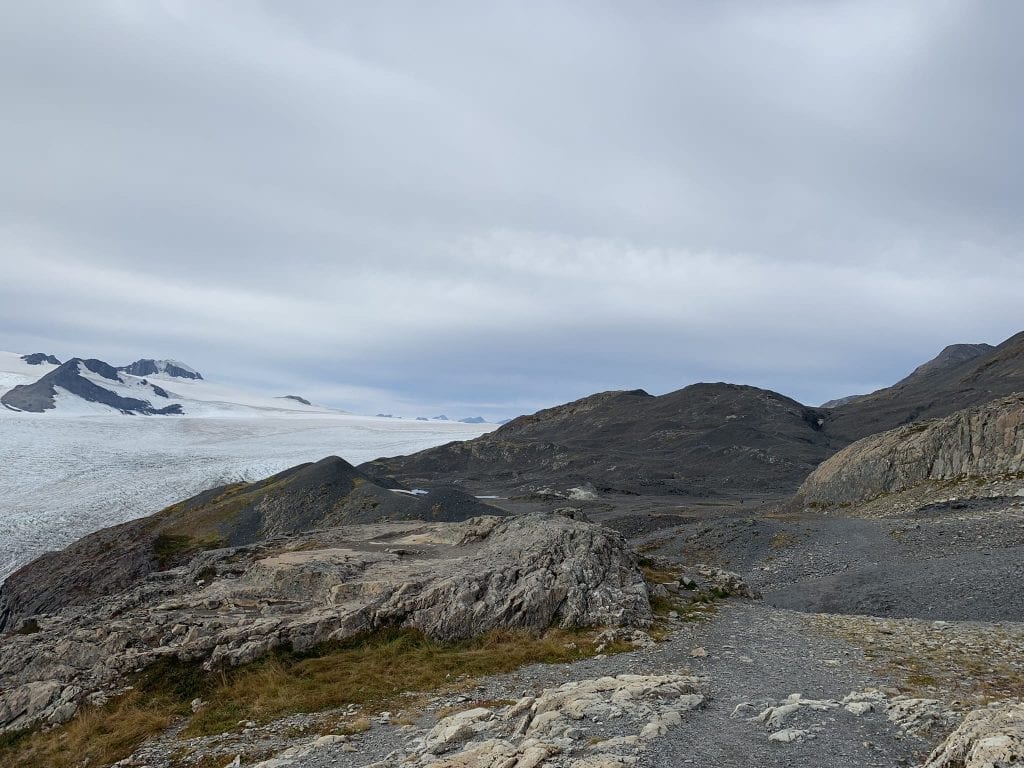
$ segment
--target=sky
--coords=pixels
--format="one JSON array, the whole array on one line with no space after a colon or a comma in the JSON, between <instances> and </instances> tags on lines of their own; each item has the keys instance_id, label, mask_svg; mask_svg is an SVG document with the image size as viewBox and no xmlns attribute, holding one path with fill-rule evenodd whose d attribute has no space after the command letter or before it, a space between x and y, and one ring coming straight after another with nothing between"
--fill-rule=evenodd
<instances>
[{"instance_id":1,"label":"sky","mask_svg":"<svg viewBox=\"0 0 1024 768\"><path fill-rule=\"evenodd\" d=\"M358 412L505 418L608 389L641 388L659 395L701 380L764 386L810 404L891 384L953 342L999 342L1024 328L1024 159L1023 4L1012 0L822 0L761 2L431 2L36 0L5 7L0 44L0 349L102 358L117 365L140 357L179 358L213 379L273 393L293 393Z\"/></svg>"}]
</instances>

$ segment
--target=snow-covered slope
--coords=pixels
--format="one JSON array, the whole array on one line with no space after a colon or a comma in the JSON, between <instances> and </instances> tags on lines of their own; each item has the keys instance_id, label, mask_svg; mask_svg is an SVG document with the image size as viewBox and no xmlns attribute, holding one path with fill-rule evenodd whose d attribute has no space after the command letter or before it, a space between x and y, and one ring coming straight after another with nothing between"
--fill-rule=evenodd
<instances>
[{"instance_id":1,"label":"snow-covered slope","mask_svg":"<svg viewBox=\"0 0 1024 768\"><path fill-rule=\"evenodd\" d=\"M353 416L339 413L290 414L273 419L252 408L246 416L125 417L78 399L78 415L52 418L35 414L11 414L0 418L0 581L20 565L49 550L58 549L94 530L155 512L176 501L223 483L261 478L303 462L315 461L334 453L355 464L381 456L408 454L455 440L473 439L494 426Z\"/></svg>"},{"instance_id":2,"label":"snow-covered slope","mask_svg":"<svg viewBox=\"0 0 1024 768\"><path fill-rule=\"evenodd\" d=\"M196 379L204 378L195 369L180 361L171 360L140 359L128 365L119 367L121 371L140 377L150 376L159 374L175 378Z\"/></svg>"},{"instance_id":3,"label":"snow-covered slope","mask_svg":"<svg viewBox=\"0 0 1024 768\"><path fill-rule=\"evenodd\" d=\"M235 416L305 416L321 414L344 414L344 411L314 404L308 404L283 396L270 396L246 392L237 388L203 379L193 379L173 378L162 374L146 377L146 381L159 386L171 396L164 402L181 404L185 415L230 417Z\"/></svg>"},{"instance_id":4,"label":"snow-covered slope","mask_svg":"<svg viewBox=\"0 0 1024 768\"><path fill-rule=\"evenodd\" d=\"M14 386L31 384L45 374L54 370L58 366L48 363L44 363L33 365L24 361L20 353L0 352L0 396Z\"/></svg>"},{"instance_id":5,"label":"snow-covered slope","mask_svg":"<svg viewBox=\"0 0 1024 768\"><path fill-rule=\"evenodd\" d=\"M345 413L336 409L304 403L296 399L255 394L206 380L185 364L176 361L144 360L116 369L99 361L72 359L60 367L49 364L28 365L18 353L0 352L0 399L16 386L26 387L41 383L38 391L31 393L35 407L27 407L12 397L0 414L36 410L30 415L69 416L134 413L139 414L156 414L162 411L193 416L302 416ZM126 368L158 371L146 376L137 376L126 372ZM83 380L110 393L114 397L107 397L88 386ZM61 380L39 382L49 375ZM183 376L182 371L194 373L195 378ZM146 406L121 401L142 401Z\"/></svg>"},{"instance_id":6,"label":"snow-covered slope","mask_svg":"<svg viewBox=\"0 0 1024 768\"><path fill-rule=\"evenodd\" d=\"M63 367L50 364L28 365L19 354L0 352L0 397L17 385L31 385L67 366L57 379L88 394L91 386L103 387L112 397L149 401L154 408L180 404L184 415L126 417L120 410L85 398L55 382L52 396L54 407L35 414L0 408L0 581L20 565L46 551L60 548L92 531L156 511L207 488L234 481L258 479L303 462L315 461L334 453L355 464L379 457L406 454L452 441L474 438L495 426L357 416L290 398L254 394L202 379L157 374L139 378L96 361L69 360ZM49 399L49 387L42 387L44 400Z\"/></svg>"}]
</instances>

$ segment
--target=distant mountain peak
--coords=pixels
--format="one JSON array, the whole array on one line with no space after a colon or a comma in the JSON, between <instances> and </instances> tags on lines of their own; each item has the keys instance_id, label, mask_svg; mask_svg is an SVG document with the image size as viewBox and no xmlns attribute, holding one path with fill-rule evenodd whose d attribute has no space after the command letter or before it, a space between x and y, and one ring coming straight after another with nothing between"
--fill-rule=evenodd
<instances>
[{"instance_id":1,"label":"distant mountain peak","mask_svg":"<svg viewBox=\"0 0 1024 768\"><path fill-rule=\"evenodd\" d=\"M934 358L919 366L909 375L895 384L863 396L832 411L828 416L827 432L839 442L849 442L905 424L943 417L963 408L980 405L996 398L1024 391L1024 331L1014 335L995 347L987 344L954 344L946 347Z\"/></svg>"},{"instance_id":2,"label":"distant mountain peak","mask_svg":"<svg viewBox=\"0 0 1024 768\"><path fill-rule=\"evenodd\" d=\"M41 352L23 355L22 355L20 359L30 365L34 365L49 364L58 366L62 364L60 360L53 355Z\"/></svg>"},{"instance_id":3,"label":"distant mountain peak","mask_svg":"<svg viewBox=\"0 0 1024 768\"><path fill-rule=\"evenodd\" d=\"M959 343L946 346L936 357L920 365L908 376L898 382L895 386L899 386L912 380L948 369L993 351L995 347L986 343Z\"/></svg>"},{"instance_id":4,"label":"distant mountain peak","mask_svg":"<svg viewBox=\"0 0 1024 768\"><path fill-rule=\"evenodd\" d=\"M117 369L132 375L142 377L162 374L172 377L199 380L203 379L202 375L193 368L180 361L167 359L153 359L143 358Z\"/></svg>"},{"instance_id":5,"label":"distant mountain peak","mask_svg":"<svg viewBox=\"0 0 1024 768\"><path fill-rule=\"evenodd\" d=\"M931 377L993 351L995 347L986 343L959 343L947 346L934 358L918 366L908 375L890 387L885 388L879 392L918 383L922 379ZM868 394L852 395L839 398L825 402L819 407L825 409L835 409L858 402L877 393L873 392Z\"/></svg>"},{"instance_id":6,"label":"distant mountain peak","mask_svg":"<svg viewBox=\"0 0 1024 768\"><path fill-rule=\"evenodd\" d=\"M116 368L102 361L95 359L72 358L31 384L15 386L0 398L0 403L11 410L39 413L56 408L59 390L75 396L86 402L106 406L126 414L155 414L166 415L182 413L181 406L176 404L157 409L147 400L131 397L125 397L89 379L87 372L119 384L123 383Z\"/></svg>"}]
</instances>

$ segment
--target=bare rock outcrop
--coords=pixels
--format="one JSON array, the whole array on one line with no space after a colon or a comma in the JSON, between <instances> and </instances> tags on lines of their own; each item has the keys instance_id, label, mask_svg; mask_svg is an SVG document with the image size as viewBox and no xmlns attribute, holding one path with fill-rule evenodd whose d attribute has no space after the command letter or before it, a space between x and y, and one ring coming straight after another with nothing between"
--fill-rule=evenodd
<instances>
[{"instance_id":1,"label":"bare rock outcrop","mask_svg":"<svg viewBox=\"0 0 1024 768\"><path fill-rule=\"evenodd\" d=\"M31 619L31 634L6 634L0 664L0 732L43 722L56 723L69 720L81 700L115 690L123 676L164 657L204 664L207 669L247 663L280 646L303 651L321 643L387 627L414 628L437 640L465 639L498 628L540 631L552 626L648 626L652 618L646 586L634 555L618 532L556 514L533 514L520 517L478 517L459 523L394 522L345 526L239 547L200 552L183 566L150 574L124 591Z\"/></svg>"},{"instance_id":2,"label":"bare rock outcrop","mask_svg":"<svg viewBox=\"0 0 1024 768\"><path fill-rule=\"evenodd\" d=\"M798 493L805 503L823 506L859 503L885 494L901 492L930 481L946 481L968 478L983 483L987 479L1020 474L1024 469L1024 395L1014 395L979 406L962 410L941 419L909 425L863 439L849 446L821 464L804 482Z\"/></svg>"},{"instance_id":3,"label":"bare rock outcrop","mask_svg":"<svg viewBox=\"0 0 1024 768\"><path fill-rule=\"evenodd\" d=\"M67 606L86 604L98 597L121 593L147 575L189 562L199 551L254 544L267 539L355 523L371 523L382 519L454 522L484 515L500 515L504 513L454 489L436 488L424 495L398 494L380 486L339 457L331 456L314 463L298 465L263 480L216 487L177 503L156 514L92 533L59 552L48 553L17 570L0 587L0 632L32 614L53 613Z\"/></svg>"},{"instance_id":4,"label":"bare rock outcrop","mask_svg":"<svg viewBox=\"0 0 1024 768\"><path fill-rule=\"evenodd\" d=\"M549 764L549 758L557 757L557 764L573 768L621 768L637 764L640 755L692 712L704 706L709 684L708 678L679 673L656 675L627 674L570 681L558 687L544 689L537 697L527 696L497 710L477 706L442 719L428 733L412 742L411 755L428 768L538 768ZM607 719L629 724L633 734L611 738L594 726ZM365 768L393 768L410 764L403 755Z\"/></svg>"},{"instance_id":5,"label":"bare rock outcrop","mask_svg":"<svg viewBox=\"0 0 1024 768\"><path fill-rule=\"evenodd\" d=\"M1024 704L1017 702L1004 702L970 712L963 721L929 756L923 768L997 768L1024 764Z\"/></svg>"}]
</instances>

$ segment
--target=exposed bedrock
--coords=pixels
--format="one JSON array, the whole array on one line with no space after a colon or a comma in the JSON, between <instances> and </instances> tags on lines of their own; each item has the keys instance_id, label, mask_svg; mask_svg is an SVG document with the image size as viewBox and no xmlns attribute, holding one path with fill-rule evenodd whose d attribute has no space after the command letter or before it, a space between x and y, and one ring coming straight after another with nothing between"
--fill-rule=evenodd
<instances>
[{"instance_id":1,"label":"exposed bedrock","mask_svg":"<svg viewBox=\"0 0 1024 768\"><path fill-rule=\"evenodd\" d=\"M976 478L979 483L1024 471L1024 395L1014 395L976 407L965 409L940 419L910 425L859 440L821 464L801 486L799 493L807 503L822 505L852 504L890 493L898 493L926 482Z\"/></svg>"},{"instance_id":2,"label":"exposed bedrock","mask_svg":"<svg viewBox=\"0 0 1024 768\"><path fill-rule=\"evenodd\" d=\"M536 630L590 626L648 626L652 619L647 589L634 555L618 532L556 514L533 514L515 518L479 517L459 523L398 522L345 526L243 547L200 552L180 567L151 574L120 593L19 622L18 632L4 636L5 651L0 660L0 731L22 728L37 722L66 722L84 698L115 689L123 675L164 657L203 663L207 668L248 662L279 646L301 649L389 626L415 628L438 640L458 640L499 628Z\"/></svg>"}]
</instances>

